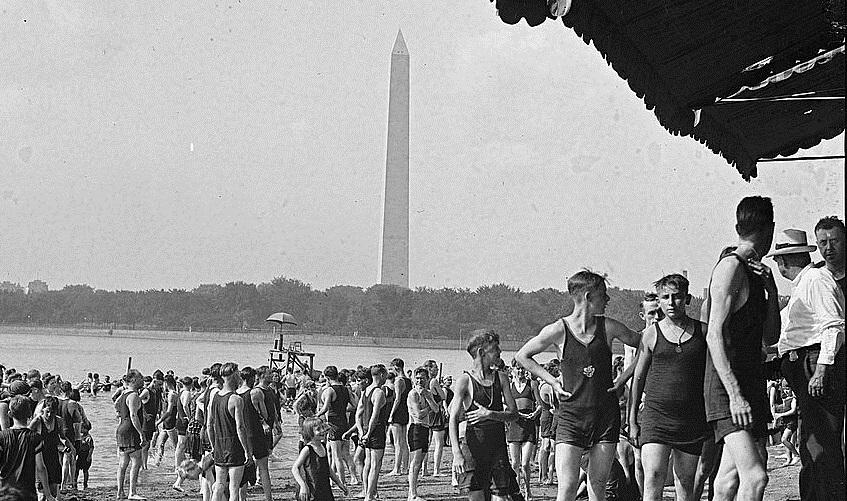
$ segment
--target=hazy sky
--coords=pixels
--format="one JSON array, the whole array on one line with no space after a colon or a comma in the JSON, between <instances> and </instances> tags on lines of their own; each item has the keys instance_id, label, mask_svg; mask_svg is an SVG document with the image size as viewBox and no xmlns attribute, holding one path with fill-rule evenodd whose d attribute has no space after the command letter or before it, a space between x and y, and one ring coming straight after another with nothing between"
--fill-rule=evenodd
<instances>
[{"instance_id":1,"label":"hazy sky","mask_svg":"<svg viewBox=\"0 0 847 501\"><path fill-rule=\"evenodd\" d=\"M778 226L811 229L821 215L844 214L844 162L761 163L759 178L748 184L727 163L690 138L672 137L597 53L558 21L533 28L504 25L495 15L493 4L484 0L444 3L375 1L334 4L319 2L232 2L3 2L0 24L0 279L23 283L38 277L54 288L77 282L105 289L192 288L202 283L242 280L261 283L280 275L300 279L320 289L339 284L370 286L376 282L385 155L390 52L398 28L402 28L411 56L411 286L468 287L503 282L528 290L565 286L566 277L584 265L609 274L613 286L643 288L664 273L688 269L695 290L702 290L721 245L733 242L733 210L740 197L757 193L774 198ZM844 154L844 134L803 154Z\"/></svg>"}]
</instances>

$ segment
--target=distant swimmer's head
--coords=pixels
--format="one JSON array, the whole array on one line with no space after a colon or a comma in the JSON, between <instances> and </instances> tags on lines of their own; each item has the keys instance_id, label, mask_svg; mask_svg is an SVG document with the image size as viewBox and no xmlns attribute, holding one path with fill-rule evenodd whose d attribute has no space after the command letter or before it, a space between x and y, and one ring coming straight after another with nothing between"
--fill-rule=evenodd
<instances>
[{"instance_id":1,"label":"distant swimmer's head","mask_svg":"<svg viewBox=\"0 0 847 501\"><path fill-rule=\"evenodd\" d=\"M678 274L670 274L661 278L654 283L658 296L660 306L663 313L672 320L687 318L686 306L690 304L691 296L689 293L689 280L682 275Z\"/></svg>"},{"instance_id":2,"label":"distant swimmer's head","mask_svg":"<svg viewBox=\"0 0 847 501\"><path fill-rule=\"evenodd\" d=\"M576 305L585 305L591 314L598 315L604 314L606 306L609 300L606 283L607 279L605 275L601 275L587 269L584 269L569 277L567 282L568 292Z\"/></svg>"},{"instance_id":3,"label":"distant swimmer's head","mask_svg":"<svg viewBox=\"0 0 847 501\"><path fill-rule=\"evenodd\" d=\"M256 370L249 366L246 366L240 370L240 377L242 381L246 383L247 386L251 388L255 385L256 379Z\"/></svg>"},{"instance_id":4,"label":"distant swimmer's head","mask_svg":"<svg viewBox=\"0 0 847 501\"><path fill-rule=\"evenodd\" d=\"M736 210L736 222L735 229L739 237L746 240L756 240L765 251L769 250L773 239L774 225L774 215L773 206L770 198L758 196L744 197L739 203Z\"/></svg>"}]
</instances>

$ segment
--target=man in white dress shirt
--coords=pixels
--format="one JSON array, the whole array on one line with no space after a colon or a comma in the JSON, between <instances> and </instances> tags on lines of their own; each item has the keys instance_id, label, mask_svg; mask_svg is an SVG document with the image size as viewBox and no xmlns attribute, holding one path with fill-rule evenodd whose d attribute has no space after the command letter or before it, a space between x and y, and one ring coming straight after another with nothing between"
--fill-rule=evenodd
<instances>
[{"instance_id":1,"label":"man in white dress shirt","mask_svg":"<svg viewBox=\"0 0 847 501\"><path fill-rule=\"evenodd\" d=\"M799 481L801 498L805 500L845 500L844 456L841 445L844 419L845 388L844 314L845 297L828 268L815 268L809 254L817 248L807 243L806 232L790 228L781 233L770 256L775 260L782 275L793 282L794 289L788 302L786 319L777 345L782 361L782 371L796 396L801 415L800 436L800 453L802 464Z\"/></svg>"}]
</instances>

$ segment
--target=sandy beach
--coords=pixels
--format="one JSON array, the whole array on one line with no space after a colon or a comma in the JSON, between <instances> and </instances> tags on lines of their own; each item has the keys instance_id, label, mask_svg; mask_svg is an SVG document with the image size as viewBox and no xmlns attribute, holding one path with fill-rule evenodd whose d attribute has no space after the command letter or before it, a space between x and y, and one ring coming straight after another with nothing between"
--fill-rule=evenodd
<instances>
[{"instance_id":1,"label":"sandy beach","mask_svg":"<svg viewBox=\"0 0 847 501\"><path fill-rule=\"evenodd\" d=\"M296 483L293 479L290 470L297 444L296 418L294 414L285 414L284 436L275 449L271 464L273 495L275 500L295 500ZM178 500L201 499L198 481L186 481L186 493L175 492L171 487L174 478L168 458L172 458L173 449L169 445L162 465L156 468L150 460L150 469L141 473L139 493L151 500ZM766 490L765 501L783 501L799 499L798 484L799 465L784 467L779 466L785 461L775 458L783 451L781 446L768 447L770 482ZM402 500L407 498L407 477L386 476L393 466L393 449L389 446L386 452L382 470L379 493L382 500ZM422 479L419 491L424 498L430 500L455 500L466 499L450 485L450 476L435 477L427 476ZM116 487L99 487L74 493L70 492L63 495L61 499L83 501L110 501L116 499ZM533 483L533 498L541 500L555 500L556 486L543 486ZM263 500L262 488L254 487L248 490L249 499ZM444 449L444 471L449 471L452 459L449 447ZM674 500L672 488L665 488L664 500ZM343 499L342 492L335 490L336 499ZM350 499L358 491L352 491Z\"/></svg>"}]
</instances>

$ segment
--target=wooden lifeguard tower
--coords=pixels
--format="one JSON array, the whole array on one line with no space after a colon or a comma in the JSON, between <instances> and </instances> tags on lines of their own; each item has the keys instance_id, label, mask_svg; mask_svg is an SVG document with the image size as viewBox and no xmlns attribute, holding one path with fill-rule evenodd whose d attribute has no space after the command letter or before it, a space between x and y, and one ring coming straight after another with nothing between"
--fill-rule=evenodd
<instances>
[{"instance_id":1,"label":"wooden lifeguard tower","mask_svg":"<svg viewBox=\"0 0 847 501\"><path fill-rule=\"evenodd\" d=\"M273 369L279 369L293 372L298 368L311 377L314 367L314 353L304 352L301 341L290 342L287 347L284 343L285 326L290 325L297 326L298 324L292 315L283 312L279 312L268 317L266 321L277 323L280 327L278 338L274 340L274 345L273 349L269 350L269 366Z\"/></svg>"}]
</instances>

